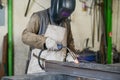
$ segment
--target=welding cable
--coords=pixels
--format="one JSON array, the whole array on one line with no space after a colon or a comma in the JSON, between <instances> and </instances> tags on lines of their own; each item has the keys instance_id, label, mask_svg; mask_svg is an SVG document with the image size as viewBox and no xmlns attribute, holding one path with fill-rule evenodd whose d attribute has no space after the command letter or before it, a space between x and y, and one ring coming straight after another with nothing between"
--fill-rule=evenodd
<instances>
[{"instance_id":1,"label":"welding cable","mask_svg":"<svg viewBox=\"0 0 120 80\"><path fill-rule=\"evenodd\" d=\"M39 61L41 61L40 58L43 51L42 49L39 53L38 58L38 63L41 69L43 70L45 68L41 65L43 64Z\"/></svg>"}]
</instances>

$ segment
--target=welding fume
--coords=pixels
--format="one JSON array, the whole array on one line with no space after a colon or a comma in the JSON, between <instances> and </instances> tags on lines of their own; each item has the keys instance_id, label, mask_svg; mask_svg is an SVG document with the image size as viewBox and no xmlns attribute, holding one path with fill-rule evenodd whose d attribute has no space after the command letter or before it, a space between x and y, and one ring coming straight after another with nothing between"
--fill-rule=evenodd
<instances>
[{"instance_id":1,"label":"welding fume","mask_svg":"<svg viewBox=\"0 0 120 80\"><path fill-rule=\"evenodd\" d=\"M38 57L39 55L41 59L50 60L63 61L63 62L67 61L74 62L78 63L75 53L75 49L74 42L71 30L71 26L70 21L71 21L69 18L74 11L75 9L76 4L76 0L51 0L51 6L47 9L41 11L35 12L32 15L26 27L22 33L22 39L23 43L29 46L30 46L30 50L26 67L26 73L29 74L41 72L45 72L44 71L41 67L40 69L41 62L40 64L41 61L38 61L39 57Z\"/></svg>"}]
</instances>

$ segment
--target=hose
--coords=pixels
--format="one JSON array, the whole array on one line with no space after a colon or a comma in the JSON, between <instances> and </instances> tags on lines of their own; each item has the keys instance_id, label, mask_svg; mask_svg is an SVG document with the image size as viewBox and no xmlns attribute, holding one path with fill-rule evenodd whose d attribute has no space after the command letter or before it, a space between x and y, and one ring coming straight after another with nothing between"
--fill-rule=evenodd
<instances>
[{"instance_id":1,"label":"hose","mask_svg":"<svg viewBox=\"0 0 120 80\"><path fill-rule=\"evenodd\" d=\"M40 60L41 53L44 51L42 49L39 53L38 58L38 63L41 69L43 70L44 68L41 63Z\"/></svg>"}]
</instances>

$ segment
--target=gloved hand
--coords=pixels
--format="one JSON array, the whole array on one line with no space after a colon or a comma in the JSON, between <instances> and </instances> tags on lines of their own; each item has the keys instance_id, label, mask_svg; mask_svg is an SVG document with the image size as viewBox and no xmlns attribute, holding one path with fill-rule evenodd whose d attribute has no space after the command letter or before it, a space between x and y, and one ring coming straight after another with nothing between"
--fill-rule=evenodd
<instances>
[{"instance_id":1,"label":"gloved hand","mask_svg":"<svg viewBox=\"0 0 120 80\"><path fill-rule=\"evenodd\" d=\"M60 50L62 49L62 44L58 44L56 41L50 38L46 38L46 43L45 44L47 49L52 50L57 50L55 51Z\"/></svg>"}]
</instances>

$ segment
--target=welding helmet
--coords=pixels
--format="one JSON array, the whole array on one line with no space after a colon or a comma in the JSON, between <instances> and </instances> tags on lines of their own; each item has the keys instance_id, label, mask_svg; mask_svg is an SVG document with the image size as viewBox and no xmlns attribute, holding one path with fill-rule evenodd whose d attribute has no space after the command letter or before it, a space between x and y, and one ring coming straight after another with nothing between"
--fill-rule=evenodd
<instances>
[{"instance_id":1,"label":"welding helmet","mask_svg":"<svg viewBox=\"0 0 120 80\"><path fill-rule=\"evenodd\" d=\"M51 14L50 14L54 22L55 21L60 21L69 17L75 9L76 2L75 1L75 0L51 0L51 5L50 10Z\"/></svg>"}]
</instances>

